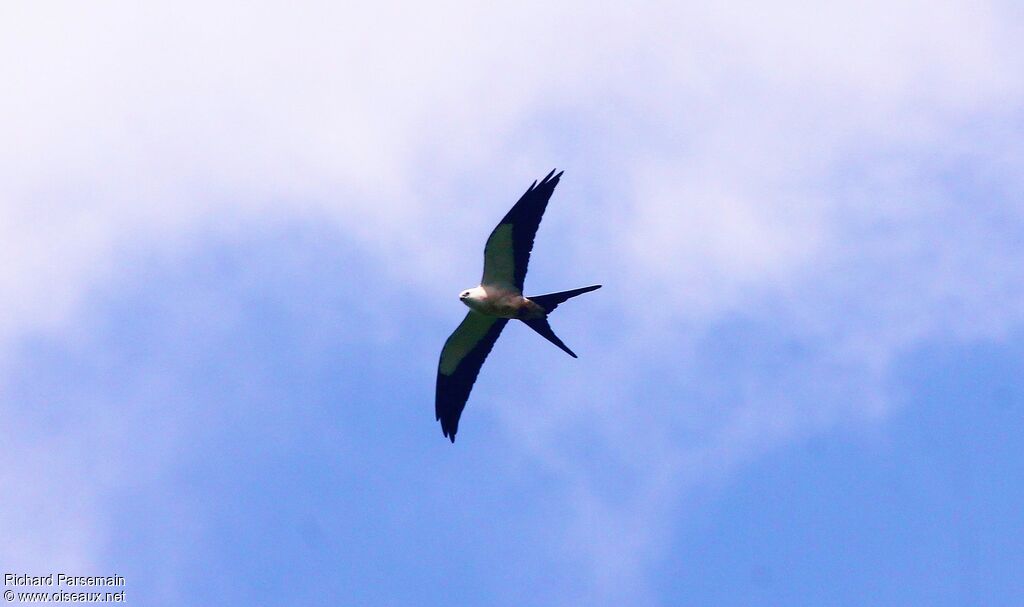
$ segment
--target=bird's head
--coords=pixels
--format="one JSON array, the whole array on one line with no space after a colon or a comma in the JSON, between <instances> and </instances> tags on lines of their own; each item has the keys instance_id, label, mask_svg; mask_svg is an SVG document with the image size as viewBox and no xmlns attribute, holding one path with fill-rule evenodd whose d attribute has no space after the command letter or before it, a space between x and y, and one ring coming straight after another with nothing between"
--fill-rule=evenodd
<instances>
[{"instance_id":1,"label":"bird's head","mask_svg":"<svg viewBox=\"0 0 1024 607\"><path fill-rule=\"evenodd\" d=\"M482 303L486 296L486 294L481 287L477 287L468 289L461 292L459 297L461 302L469 307L474 308L477 304Z\"/></svg>"}]
</instances>

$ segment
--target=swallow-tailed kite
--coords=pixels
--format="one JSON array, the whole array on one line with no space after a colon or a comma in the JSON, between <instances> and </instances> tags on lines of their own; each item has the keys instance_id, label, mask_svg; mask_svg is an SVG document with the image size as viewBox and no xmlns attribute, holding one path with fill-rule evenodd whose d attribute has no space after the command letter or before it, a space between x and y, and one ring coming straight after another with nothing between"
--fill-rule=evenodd
<instances>
[{"instance_id":1,"label":"swallow-tailed kite","mask_svg":"<svg viewBox=\"0 0 1024 607\"><path fill-rule=\"evenodd\" d=\"M546 318L558 305L570 298L600 288L596 285L538 296L524 297L522 291L530 255L537 229L550 198L562 174L552 171L539 184L535 181L493 230L485 244L483 277L479 286L463 291L459 299L471 309L463 321L445 343L440 357L436 387L435 414L441 423L443 434L454 442L461 414L482 365L509 319L518 319L571 356L577 357L553 332Z\"/></svg>"}]
</instances>

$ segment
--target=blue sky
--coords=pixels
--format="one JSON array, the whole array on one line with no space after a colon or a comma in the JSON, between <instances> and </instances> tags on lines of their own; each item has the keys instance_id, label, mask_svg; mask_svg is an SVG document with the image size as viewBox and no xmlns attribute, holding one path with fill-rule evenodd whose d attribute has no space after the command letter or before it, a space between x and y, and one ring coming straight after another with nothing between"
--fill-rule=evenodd
<instances>
[{"instance_id":1,"label":"blue sky","mask_svg":"<svg viewBox=\"0 0 1024 607\"><path fill-rule=\"evenodd\" d=\"M12 573L123 574L130 602L143 605L311 603L367 605L1019 605L1024 599L1024 441L1021 437L1024 337L1022 127L1024 14L1008 3L836 3L811 14L796 3L648 4L596 13L586 5L521 4L496 10L442 2L426 10L398 3L351 10L328 3L280 4L5 4L0 17L0 134L0 233L8 251L0 281L0 404L7 442L0 463L1 566ZM464 313L456 294L477 282L485 236L521 192L555 166L566 171L538 234L527 292L545 292L600 282L604 289L559 308L552 325L581 358L574 361L521 326L506 330L478 380L454 446L443 439L432 412L438 350Z\"/></svg>"}]
</instances>

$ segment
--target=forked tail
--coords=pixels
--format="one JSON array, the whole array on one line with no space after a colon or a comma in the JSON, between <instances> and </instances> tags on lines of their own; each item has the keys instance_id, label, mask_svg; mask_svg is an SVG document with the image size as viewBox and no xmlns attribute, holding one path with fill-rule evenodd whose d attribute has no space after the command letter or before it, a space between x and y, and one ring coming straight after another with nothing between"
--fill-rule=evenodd
<instances>
[{"instance_id":1,"label":"forked tail","mask_svg":"<svg viewBox=\"0 0 1024 607\"><path fill-rule=\"evenodd\" d=\"M578 358L576 354L570 349L555 335L548 322L547 318L539 318L535 319L520 319L532 329L549 341L574 358Z\"/></svg>"},{"instance_id":2,"label":"forked tail","mask_svg":"<svg viewBox=\"0 0 1024 607\"><path fill-rule=\"evenodd\" d=\"M527 297L532 301L542 307L545 311L545 318L520 319L539 334L574 358L578 358L576 354L570 349L555 335L548 322L546 315L551 313L558 305L573 297L598 289L602 285L594 285L550 294Z\"/></svg>"},{"instance_id":3,"label":"forked tail","mask_svg":"<svg viewBox=\"0 0 1024 607\"><path fill-rule=\"evenodd\" d=\"M560 304L569 299L582 294L601 288L602 285L592 285L590 286L537 296L529 296L528 299L540 305L548 315Z\"/></svg>"}]
</instances>

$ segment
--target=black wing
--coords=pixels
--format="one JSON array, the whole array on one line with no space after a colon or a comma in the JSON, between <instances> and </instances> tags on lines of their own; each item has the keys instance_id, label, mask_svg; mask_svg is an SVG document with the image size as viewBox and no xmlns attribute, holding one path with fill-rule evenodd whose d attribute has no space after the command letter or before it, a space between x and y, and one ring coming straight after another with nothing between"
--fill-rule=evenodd
<instances>
[{"instance_id":1,"label":"black wing","mask_svg":"<svg viewBox=\"0 0 1024 607\"><path fill-rule=\"evenodd\" d=\"M454 442L460 417L468 399L471 390L483 363L507 322L507 319L487 316L471 310L464 320L448 339L445 344L440 357L437 378L435 408L436 417L441 423L444 435Z\"/></svg>"},{"instance_id":2,"label":"black wing","mask_svg":"<svg viewBox=\"0 0 1024 607\"><path fill-rule=\"evenodd\" d=\"M481 284L485 286L490 285L510 286L522 291L524 281L531 252L538 227L549 200L562 174L553 170L539 184L535 182L522 196L491 233L485 246L484 270Z\"/></svg>"}]
</instances>

